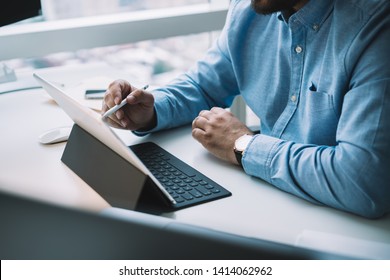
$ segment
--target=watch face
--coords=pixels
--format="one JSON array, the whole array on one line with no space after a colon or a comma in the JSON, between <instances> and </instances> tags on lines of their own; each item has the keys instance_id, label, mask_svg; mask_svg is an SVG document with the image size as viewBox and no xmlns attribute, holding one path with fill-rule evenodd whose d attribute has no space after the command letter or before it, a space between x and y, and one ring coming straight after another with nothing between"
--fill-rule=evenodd
<instances>
[{"instance_id":1,"label":"watch face","mask_svg":"<svg viewBox=\"0 0 390 280\"><path fill-rule=\"evenodd\" d=\"M245 150L251 140L253 136L251 135L247 135L247 134L238 138L235 143L235 150L242 152Z\"/></svg>"}]
</instances>

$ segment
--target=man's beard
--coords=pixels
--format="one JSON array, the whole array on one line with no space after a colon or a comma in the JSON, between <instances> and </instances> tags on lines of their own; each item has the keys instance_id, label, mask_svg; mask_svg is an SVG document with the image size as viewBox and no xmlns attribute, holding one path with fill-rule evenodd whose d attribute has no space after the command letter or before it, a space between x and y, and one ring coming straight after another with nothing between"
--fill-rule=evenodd
<instances>
[{"instance_id":1,"label":"man's beard","mask_svg":"<svg viewBox=\"0 0 390 280\"><path fill-rule=\"evenodd\" d=\"M251 5L255 12L261 14L266 14L264 15L270 14L281 11L286 11L294 9L292 8L301 0L251 0Z\"/></svg>"}]
</instances>

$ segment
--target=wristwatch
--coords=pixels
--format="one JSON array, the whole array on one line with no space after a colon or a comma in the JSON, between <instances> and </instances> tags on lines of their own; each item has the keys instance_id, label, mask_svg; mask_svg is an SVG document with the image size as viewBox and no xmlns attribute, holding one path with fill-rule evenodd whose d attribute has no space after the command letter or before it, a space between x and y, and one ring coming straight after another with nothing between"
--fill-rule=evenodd
<instances>
[{"instance_id":1,"label":"wristwatch","mask_svg":"<svg viewBox=\"0 0 390 280\"><path fill-rule=\"evenodd\" d=\"M253 136L254 135L246 134L244 135L243 135L237 139L236 139L234 147L234 152L238 163L242 166L242 158L245 151L247 147Z\"/></svg>"}]
</instances>

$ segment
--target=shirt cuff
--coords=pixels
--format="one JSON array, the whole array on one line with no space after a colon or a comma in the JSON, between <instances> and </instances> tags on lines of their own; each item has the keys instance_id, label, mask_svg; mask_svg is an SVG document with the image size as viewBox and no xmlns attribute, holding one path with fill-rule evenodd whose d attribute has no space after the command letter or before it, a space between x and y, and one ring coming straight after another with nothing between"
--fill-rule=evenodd
<instances>
[{"instance_id":1,"label":"shirt cuff","mask_svg":"<svg viewBox=\"0 0 390 280\"><path fill-rule=\"evenodd\" d=\"M272 159L273 159L276 152L276 149L283 140L273 137L262 134L257 134L259 135L255 135L247 147L243 155L242 161L243 167L246 173L253 176L258 177L270 183L271 183L271 171L270 173Z\"/></svg>"},{"instance_id":2,"label":"shirt cuff","mask_svg":"<svg viewBox=\"0 0 390 280\"><path fill-rule=\"evenodd\" d=\"M167 105L167 99L165 94L161 92L155 91L153 93L155 101L154 107L157 119L156 122L156 126L153 128L149 130L141 130L132 131L134 135L141 136L145 136L151 133L161 130L169 125L166 120L170 119L163 113L166 111Z\"/></svg>"}]
</instances>

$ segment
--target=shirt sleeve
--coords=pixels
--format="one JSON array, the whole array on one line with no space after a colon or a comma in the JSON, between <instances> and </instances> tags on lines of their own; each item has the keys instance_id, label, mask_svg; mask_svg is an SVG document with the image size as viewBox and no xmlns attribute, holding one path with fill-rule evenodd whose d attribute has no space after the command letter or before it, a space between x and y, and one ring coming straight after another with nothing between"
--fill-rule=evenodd
<instances>
[{"instance_id":1,"label":"shirt sleeve","mask_svg":"<svg viewBox=\"0 0 390 280\"><path fill-rule=\"evenodd\" d=\"M154 90L153 94L155 98L155 108L157 115L157 126L151 131L134 133L140 135L164 129L175 127L186 124L191 123L201 110L208 109L216 106L225 108L230 106L233 102L234 96L239 94L239 91L234 72L229 56L228 44L227 43L228 38L227 34L230 27L230 22L232 17L233 9L237 1L233 1L228 12L226 23L217 40L208 51L203 59L199 61L186 73L180 76L164 87Z\"/></svg>"},{"instance_id":2,"label":"shirt sleeve","mask_svg":"<svg viewBox=\"0 0 390 280\"><path fill-rule=\"evenodd\" d=\"M351 76L349 88L344 97L341 116L339 120L335 146L322 146L298 143L263 135L256 136L249 145L242 159L244 169L248 174L259 177L285 191L315 203L327 205L363 216L371 218L379 217L390 211L390 69L389 65L390 27L388 8L384 8L382 12L378 13L369 20L351 45L344 62L346 73Z\"/></svg>"}]
</instances>

